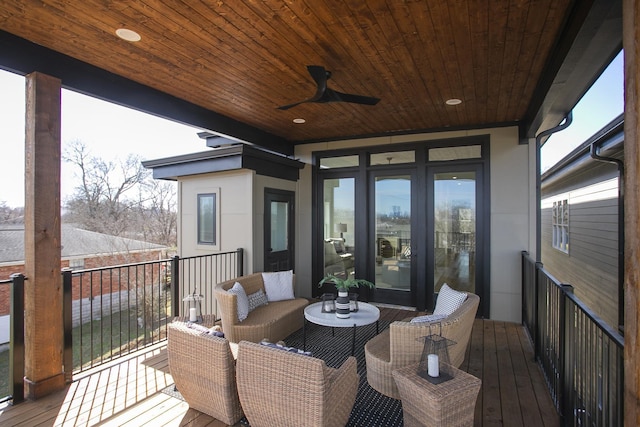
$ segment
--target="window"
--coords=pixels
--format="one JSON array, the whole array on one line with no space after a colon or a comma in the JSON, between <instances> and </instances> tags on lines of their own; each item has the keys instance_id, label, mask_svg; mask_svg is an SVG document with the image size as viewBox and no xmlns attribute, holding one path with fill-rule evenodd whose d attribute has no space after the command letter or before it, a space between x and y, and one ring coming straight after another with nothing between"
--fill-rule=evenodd
<instances>
[{"instance_id":1,"label":"window","mask_svg":"<svg viewBox=\"0 0 640 427\"><path fill-rule=\"evenodd\" d=\"M346 156L329 157L325 157L320 159L320 169L332 169L339 168L354 167L359 165L359 155L344 155Z\"/></svg>"},{"instance_id":2,"label":"window","mask_svg":"<svg viewBox=\"0 0 640 427\"><path fill-rule=\"evenodd\" d=\"M209 245L218 246L218 212L217 208L219 203L218 199L218 195L215 191L214 193L198 194L197 199L197 243L201 245Z\"/></svg>"},{"instance_id":3,"label":"window","mask_svg":"<svg viewBox=\"0 0 640 427\"><path fill-rule=\"evenodd\" d=\"M561 251L567 253L569 252L569 207L568 200L564 198L564 200L553 202L552 215L552 246Z\"/></svg>"},{"instance_id":4,"label":"window","mask_svg":"<svg viewBox=\"0 0 640 427\"><path fill-rule=\"evenodd\" d=\"M469 146L458 146L452 147L432 148L428 150L428 155L429 161L445 161L465 159L469 159L482 158L482 147L479 145L471 145Z\"/></svg>"}]
</instances>

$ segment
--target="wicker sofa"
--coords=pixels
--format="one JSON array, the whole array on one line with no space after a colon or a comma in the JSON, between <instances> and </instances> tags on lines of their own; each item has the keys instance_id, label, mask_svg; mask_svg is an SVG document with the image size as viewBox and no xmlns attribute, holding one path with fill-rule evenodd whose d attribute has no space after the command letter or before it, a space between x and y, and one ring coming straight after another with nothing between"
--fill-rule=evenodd
<instances>
[{"instance_id":1,"label":"wicker sofa","mask_svg":"<svg viewBox=\"0 0 640 427\"><path fill-rule=\"evenodd\" d=\"M297 354L249 342L241 341L239 345L236 376L239 395L247 419L252 427L323 426L344 426L347 422L354 404L359 383L356 358L350 357L337 369L327 367L324 361L315 357Z\"/></svg>"},{"instance_id":2,"label":"wicker sofa","mask_svg":"<svg viewBox=\"0 0 640 427\"><path fill-rule=\"evenodd\" d=\"M237 313L237 296L227 291L237 282L241 284L247 295L252 294L261 289L265 291L262 273L254 273L217 284L214 288L214 294L219 306L222 328L228 340L236 343L242 340L254 342L259 342L265 338L271 342L276 342L282 340L292 333L303 327L304 318L304 309L310 301L304 298L297 298L289 300L270 302L251 311L246 319L240 322ZM295 274L293 282L295 289Z\"/></svg>"},{"instance_id":3,"label":"wicker sofa","mask_svg":"<svg viewBox=\"0 0 640 427\"><path fill-rule=\"evenodd\" d=\"M458 368L463 361L479 303L479 296L470 293L460 307L443 320L431 323L412 323L408 321L396 321L390 324L389 328L367 342L365 346L365 352L367 372L367 380L370 386L382 394L400 400L400 396L391 371L420 361L424 346L424 342L419 338L441 331L442 336L457 343L449 347L450 364Z\"/></svg>"},{"instance_id":4,"label":"wicker sofa","mask_svg":"<svg viewBox=\"0 0 640 427\"><path fill-rule=\"evenodd\" d=\"M190 407L213 417L229 425L235 425L243 416L236 385L236 373L234 356L229 342L224 338L208 336L180 321L175 321L168 325L167 354L170 372L177 388ZM212 325L213 317L208 324Z\"/></svg>"}]
</instances>

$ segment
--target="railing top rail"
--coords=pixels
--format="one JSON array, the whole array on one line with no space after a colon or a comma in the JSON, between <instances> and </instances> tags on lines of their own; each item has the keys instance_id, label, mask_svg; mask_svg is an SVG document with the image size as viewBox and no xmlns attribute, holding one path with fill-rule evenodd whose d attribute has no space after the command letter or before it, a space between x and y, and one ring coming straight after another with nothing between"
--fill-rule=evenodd
<instances>
[{"instance_id":1,"label":"railing top rail","mask_svg":"<svg viewBox=\"0 0 640 427\"><path fill-rule=\"evenodd\" d=\"M522 255L525 259L529 261L533 264L537 263L536 262L535 259L531 257L528 251L522 251Z\"/></svg>"},{"instance_id":2,"label":"railing top rail","mask_svg":"<svg viewBox=\"0 0 640 427\"><path fill-rule=\"evenodd\" d=\"M624 348L624 337L620 333L605 322L594 312L590 309L577 297L572 293L566 293L569 300L573 302L579 310L583 312L594 324L618 346L621 348Z\"/></svg>"},{"instance_id":3,"label":"railing top rail","mask_svg":"<svg viewBox=\"0 0 640 427\"><path fill-rule=\"evenodd\" d=\"M7 285L13 283L14 279L12 278L8 278L10 279L4 279L0 280L0 285ZM27 281L29 279L25 276L23 276L23 280Z\"/></svg>"},{"instance_id":4,"label":"railing top rail","mask_svg":"<svg viewBox=\"0 0 640 427\"><path fill-rule=\"evenodd\" d=\"M74 275L87 273L99 271L112 270L116 269L134 267L146 265L166 263L170 263L171 259L167 258L163 259L148 261L142 261L131 263L115 265L85 269L75 269L71 270ZM68 269L64 269L61 271L69 271Z\"/></svg>"},{"instance_id":5,"label":"railing top rail","mask_svg":"<svg viewBox=\"0 0 640 427\"><path fill-rule=\"evenodd\" d=\"M234 251L220 252L209 254L202 255L198 255L187 257L180 257L181 260L189 260L214 256L227 255L235 254L239 251L235 250Z\"/></svg>"},{"instance_id":6,"label":"railing top rail","mask_svg":"<svg viewBox=\"0 0 640 427\"><path fill-rule=\"evenodd\" d=\"M620 333L605 322L592 310L572 292L567 291L566 287L567 285L562 283L545 269L541 266L538 267L539 272L545 276L552 284L560 289L576 306L583 313L606 335L617 345L622 348L624 347L624 338ZM525 250L521 253L525 259L530 262L535 263L535 259L534 261Z\"/></svg>"}]
</instances>

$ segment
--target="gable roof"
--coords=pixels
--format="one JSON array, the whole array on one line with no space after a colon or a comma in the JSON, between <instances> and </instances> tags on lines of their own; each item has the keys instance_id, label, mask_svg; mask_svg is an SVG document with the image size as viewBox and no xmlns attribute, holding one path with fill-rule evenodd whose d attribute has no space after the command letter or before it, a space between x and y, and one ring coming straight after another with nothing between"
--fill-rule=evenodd
<instances>
[{"instance_id":1,"label":"gable roof","mask_svg":"<svg viewBox=\"0 0 640 427\"><path fill-rule=\"evenodd\" d=\"M120 253L159 250L166 248L165 246L136 240L107 235L81 229L68 224L63 224L61 228L62 248L62 259L81 258L103 255L111 255ZM1 225L0 230L0 263L19 262L24 262L24 225Z\"/></svg>"}]
</instances>

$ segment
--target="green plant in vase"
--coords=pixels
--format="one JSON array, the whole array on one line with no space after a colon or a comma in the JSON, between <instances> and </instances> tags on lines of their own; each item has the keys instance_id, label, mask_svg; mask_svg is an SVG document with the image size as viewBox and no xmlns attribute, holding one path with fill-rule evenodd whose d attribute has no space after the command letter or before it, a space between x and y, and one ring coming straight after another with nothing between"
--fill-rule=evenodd
<instances>
[{"instance_id":1,"label":"green plant in vase","mask_svg":"<svg viewBox=\"0 0 640 427\"><path fill-rule=\"evenodd\" d=\"M326 283L333 283L338 292L338 296L336 300L336 316L339 318L349 318L350 316L349 288L357 288L361 286L372 288L374 288L375 284L365 279L357 279L352 277L342 278L328 273L319 283L318 286L320 287Z\"/></svg>"}]
</instances>

